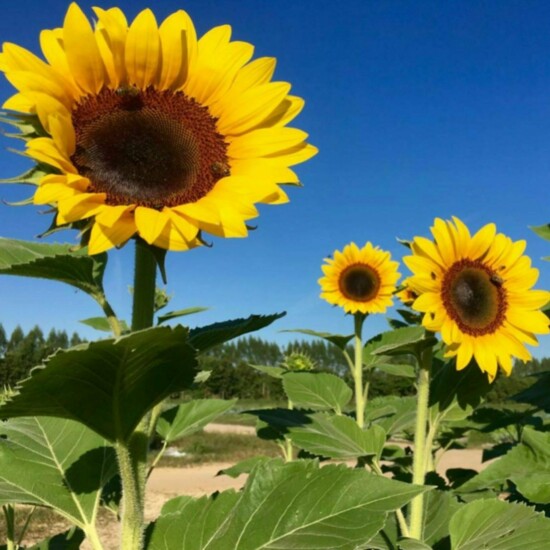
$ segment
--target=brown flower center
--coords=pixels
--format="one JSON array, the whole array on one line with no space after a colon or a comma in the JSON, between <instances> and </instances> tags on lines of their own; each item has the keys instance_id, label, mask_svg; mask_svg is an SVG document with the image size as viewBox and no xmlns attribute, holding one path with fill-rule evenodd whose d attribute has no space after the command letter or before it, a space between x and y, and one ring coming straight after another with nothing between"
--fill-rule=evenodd
<instances>
[{"instance_id":1,"label":"brown flower center","mask_svg":"<svg viewBox=\"0 0 550 550\"><path fill-rule=\"evenodd\" d=\"M506 292L499 277L480 261L460 260L451 267L444 276L442 284L442 300L448 314L458 325L462 332L475 336L493 333L503 324L507 308Z\"/></svg>"},{"instance_id":2,"label":"brown flower center","mask_svg":"<svg viewBox=\"0 0 550 550\"><path fill-rule=\"evenodd\" d=\"M360 302L368 302L377 296L381 284L379 275L374 269L367 265L363 264L355 264L346 268L341 274L339 280L339 288L343 295L348 299Z\"/></svg>"},{"instance_id":3,"label":"brown flower center","mask_svg":"<svg viewBox=\"0 0 550 550\"><path fill-rule=\"evenodd\" d=\"M227 147L222 135L217 132L216 121L209 113L208 108L201 105L181 92L159 91L152 88L142 91L132 88L115 90L103 89L98 95L85 97L73 110L72 119L76 135L76 150L71 159L79 173L91 181L90 192L106 193L109 205L134 204L159 209L165 206L174 206L196 201L207 194L219 179L229 174Z\"/></svg>"}]
</instances>

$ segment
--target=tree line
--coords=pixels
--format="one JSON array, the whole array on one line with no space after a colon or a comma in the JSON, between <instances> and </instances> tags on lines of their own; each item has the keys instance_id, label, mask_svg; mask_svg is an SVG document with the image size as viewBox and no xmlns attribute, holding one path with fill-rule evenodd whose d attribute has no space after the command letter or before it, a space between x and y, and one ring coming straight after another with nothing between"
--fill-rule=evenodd
<instances>
[{"instance_id":1,"label":"tree line","mask_svg":"<svg viewBox=\"0 0 550 550\"><path fill-rule=\"evenodd\" d=\"M296 353L305 355L316 370L330 372L343 377L352 385L347 364L340 349L323 340L304 341L298 340L283 344L266 341L256 336L248 336L212 349L200 357L200 368L211 372L207 381L197 384L193 393L195 398L208 397L283 400L284 396L280 380L254 369L249 365L281 366L289 356ZM8 338L4 329L0 323L0 390L4 387L13 387L21 380L27 377L33 367L42 364L44 359L59 349L65 349L85 342L76 332L70 336L64 331L52 329L46 337L38 325L25 334L21 327L16 327ZM532 360L526 364L518 363L510 377L499 376L487 398L491 401L501 401L533 384L533 374L550 370L550 358ZM390 375L376 370L371 376L369 395L373 397L390 394L406 396L414 394L414 380Z\"/></svg>"}]
</instances>

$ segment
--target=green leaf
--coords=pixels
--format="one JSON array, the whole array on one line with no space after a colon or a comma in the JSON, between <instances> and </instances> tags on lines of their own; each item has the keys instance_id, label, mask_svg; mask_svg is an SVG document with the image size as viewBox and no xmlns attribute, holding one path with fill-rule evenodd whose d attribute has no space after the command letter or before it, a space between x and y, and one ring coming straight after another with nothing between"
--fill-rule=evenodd
<instances>
[{"instance_id":1,"label":"green leaf","mask_svg":"<svg viewBox=\"0 0 550 550\"><path fill-rule=\"evenodd\" d=\"M531 502L539 504L550 504L550 433L536 431L527 427L523 431L521 443L514 447L506 454L491 464L476 476L465 483L457 490L461 492L477 491L488 488L505 488L507 480L512 481L520 493Z\"/></svg>"},{"instance_id":2,"label":"green leaf","mask_svg":"<svg viewBox=\"0 0 550 550\"><path fill-rule=\"evenodd\" d=\"M546 548L550 539L550 520L543 515L524 505L507 503L496 499L485 499L471 502L461 507L453 516L450 523L451 550L522 550Z\"/></svg>"},{"instance_id":3,"label":"green leaf","mask_svg":"<svg viewBox=\"0 0 550 550\"><path fill-rule=\"evenodd\" d=\"M339 415L343 409L349 402L353 395L351 388L340 378L334 374L326 373L290 372L283 376L283 388L290 401L296 406L300 408L319 410L332 410Z\"/></svg>"},{"instance_id":4,"label":"green leaf","mask_svg":"<svg viewBox=\"0 0 550 550\"><path fill-rule=\"evenodd\" d=\"M37 243L0 238L0 274L22 276L55 280L68 284L94 296L103 293L102 281L107 261L107 254L105 253L89 256L84 248L75 252L72 246L63 244L53 244Z\"/></svg>"},{"instance_id":5,"label":"green leaf","mask_svg":"<svg viewBox=\"0 0 550 550\"><path fill-rule=\"evenodd\" d=\"M106 441L84 426L71 420L39 417L25 417L0 424L0 504L19 503L51 507L83 529L94 523L101 490L116 473L116 458L113 448L107 445Z\"/></svg>"},{"instance_id":6,"label":"green leaf","mask_svg":"<svg viewBox=\"0 0 550 550\"><path fill-rule=\"evenodd\" d=\"M236 478L243 474L248 474L260 463L267 461L272 460L270 457L262 456L254 456L247 459L241 461L231 467L220 470L217 475L226 475L233 478Z\"/></svg>"},{"instance_id":7,"label":"green leaf","mask_svg":"<svg viewBox=\"0 0 550 550\"><path fill-rule=\"evenodd\" d=\"M232 400L210 399L202 399L188 402L174 407L163 412L158 421L156 431L166 441L171 442L175 440L180 439L200 430L209 423L235 406L237 399Z\"/></svg>"},{"instance_id":8,"label":"green leaf","mask_svg":"<svg viewBox=\"0 0 550 550\"><path fill-rule=\"evenodd\" d=\"M382 450L386 440L386 432L379 426L374 425L363 431L352 418L345 416L336 416L323 413L309 415L310 422L299 427L289 428L289 436L294 444L313 454L329 458L350 459L368 456L380 456Z\"/></svg>"},{"instance_id":9,"label":"green leaf","mask_svg":"<svg viewBox=\"0 0 550 550\"><path fill-rule=\"evenodd\" d=\"M188 343L188 330L182 327L158 327L134 333L116 340L103 340L51 356L44 368L34 369L31 377L21 384L20 393L0 408L0 418L31 416L49 416L78 420L110 441L126 441L142 418L152 407L173 393L191 387L197 367L195 351Z\"/></svg>"},{"instance_id":10,"label":"green leaf","mask_svg":"<svg viewBox=\"0 0 550 550\"><path fill-rule=\"evenodd\" d=\"M543 224L545 225L535 226L530 226L530 229L536 233L539 236L544 239L548 241L550 241L550 224Z\"/></svg>"},{"instance_id":11,"label":"green leaf","mask_svg":"<svg viewBox=\"0 0 550 550\"><path fill-rule=\"evenodd\" d=\"M281 367L264 365L257 365L249 364L250 367L258 371L268 375L274 378L281 379L286 372L288 372L287 369Z\"/></svg>"},{"instance_id":12,"label":"green leaf","mask_svg":"<svg viewBox=\"0 0 550 550\"><path fill-rule=\"evenodd\" d=\"M367 404L365 411L365 421L374 423L383 428L388 435L394 436L402 433L410 429L414 426L416 415L416 398L412 396L408 397L385 396L370 400Z\"/></svg>"},{"instance_id":13,"label":"green leaf","mask_svg":"<svg viewBox=\"0 0 550 550\"><path fill-rule=\"evenodd\" d=\"M410 327L405 327L382 333L374 337L366 342L363 352L365 363L368 363L370 355L394 355L409 354L413 353L417 350L427 346L433 345L437 340L432 337L426 337L426 332L424 328L419 326L412 326Z\"/></svg>"},{"instance_id":14,"label":"green leaf","mask_svg":"<svg viewBox=\"0 0 550 550\"><path fill-rule=\"evenodd\" d=\"M449 522L461 505L451 492L435 489L424 496L423 533L423 541L432 547L438 544L442 544L442 540L449 538Z\"/></svg>"},{"instance_id":15,"label":"green leaf","mask_svg":"<svg viewBox=\"0 0 550 550\"><path fill-rule=\"evenodd\" d=\"M414 379L416 377L416 373L415 369L412 365L404 364L383 363L381 364L377 364L375 365L377 369L390 375Z\"/></svg>"},{"instance_id":16,"label":"green leaf","mask_svg":"<svg viewBox=\"0 0 550 550\"><path fill-rule=\"evenodd\" d=\"M42 541L31 547L27 550L79 550L83 541L84 541L85 535L83 531L77 528L72 528L65 532L61 533Z\"/></svg>"},{"instance_id":17,"label":"green leaf","mask_svg":"<svg viewBox=\"0 0 550 550\"><path fill-rule=\"evenodd\" d=\"M436 359L433 378L430 387L430 406L436 406L441 412L449 407L453 402L457 402L460 407L464 409L471 407L475 408L480 404L482 399L492 387L491 383L489 382L486 374L482 372L473 360L467 368L457 372L454 360L444 363Z\"/></svg>"},{"instance_id":18,"label":"green leaf","mask_svg":"<svg viewBox=\"0 0 550 550\"><path fill-rule=\"evenodd\" d=\"M550 413L550 372L537 374L537 378L536 382L525 390L512 397L516 402L527 403L545 411L545 412Z\"/></svg>"},{"instance_id":19,"label":"green leaf","mask_svg":"<svg viewBox=\"0 0 550 550\"><path fill-rule=\"evenodd\" d=\"M405 505L417 494L423 492L425 488L401 483L342 465L330 465L320 468L315 461L297 461L286 464L277 459L259 464L254 470L241 493L230 492L189 502L181 512L162 516L148 529L146 550L172 550L179 547L188 550L215 550L219 549L244 550L282 549L351 550L364 547L384 525L388 513Z\"/></svg>"},{"instance_id":20,"label":"green leaf","mask_svg":"<svg viewBox=\"0 0 550 550\"><path fill-rule=\"evenodd\" d=\"M398 550L432 550L432 547L416 539L405 538L398 541Z\"/></svg>"},{"instance_id":21,"label":"green leaf","mask_svg":"<svg viewBox=\"0 0 550 550\"><path fill-rule=\"evenodd\" d=\"M81 323L91 327L99 331L104 332L111 333L113 330L106 317L95 317L91 318L80 320ZM126 322L121 319L119 322L124 333L131 331L130 330Z\"/></svg>"},{"instance_id":22,"label":"green leaf","mask_svg":"<svg viewBox=\"0 0 550 550\"><path fill-rule=\"evenodd\" d=\"M204 307L194 307L170 312L158 316L157 321L159 325L167 321L175 319L180 317L189 315L205 311L206 311L210 308Z\"/></svg>"},{"instance_id":23,"label":"green leaf","mask_svg":"<svg viewBox=\"0 0 550 550\"><path fill-rule=\"evenodd\" d=\"M353 335L341 335L333 334L325 332L320 332L307 329L288 329L281 332L289 332L303 334L317 337L325 340L335 345L342 350L344 350L349 342L353 337Z\"/></svg>"},{"instance_id":24,"label":"green leaf","mask_svg":"<svg viewBox=\"0 0 550 550\"><path fill-rule=\"evenodd\" d=\"M239 319L216 323L208 326L191 329L189 341L191 345L201 352L212 347L226 342L232 339L245 334L262 329L286 315L286 311L281 313L269 315L252 315L245 319Z\"/></svg>"}]
</instances>

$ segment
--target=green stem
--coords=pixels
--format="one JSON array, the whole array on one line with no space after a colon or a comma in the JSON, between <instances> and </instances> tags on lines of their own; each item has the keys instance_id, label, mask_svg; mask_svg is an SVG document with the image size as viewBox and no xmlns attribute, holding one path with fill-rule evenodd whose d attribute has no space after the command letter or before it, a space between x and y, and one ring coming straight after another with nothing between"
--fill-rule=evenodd
<instances>
[{"instance_id":1,"label":"green stem","mask_svg":"<svg viewBox=\"0 0 550 550\"><path fill-rule=\"evenodd\" d=\"M165 452L168 444L168 440L164 440L163 443L162 447L151 464L148 470L146 478L148 480L154 469L158 464Z\"/></svg>"},{"instance_id":2,"label":"green stem","mask_svg":"<svg viewBox=\"0 0 550 550\"><path fill-rule=\"evenodd\" d=\"M363 383L363 353L362 330L363 323L366 317L363 313L356 313L354 316L354 344L355 358L353 372L356 413L356 422L360 428L364 428L365 404L365 397Z\"/></svg>"},{"instance_id":3,"label":"green stem","mask_svg":"<svg viewBox=\"0 0 550 550\"><path fill-rule=\"evenodd\" d=\"M121 324L113 309L103 294L99 294L94 297L101 307L108 321L111 328L113 334L116 339L122 335L123 329Z\"/></svg>"},{"instance_id":4,"label":"green stem","mask_svg":"<svg viewBox=\"0 0 550 550\"><path fill-rule=\"evenodd\" d=\"M122 511L121 546L125 550L141 550L142 542L144 519L144 497L147 474L146 466L149 443L149 436L151 432L150 419L146 417L140 423L128 441L118 442L116 448L123 491L122 496ZM132 331L137 331L151 327L153 323L157 265L150 247L143 241L137 239L135 251L135 266L132 321Z\"/></svg>"},{"instance_id":5,"label":"green stem","mask_svg":"<svg viewBox=\"0 0 550 550\"><path fill-rule=\"evenodd\" d=\"M2 507L4 513L6 525L6 550L15 550L16 546L15 541L15 510L13 505L7 504Z\"/></svg>"},{"instance_id":6,"label":"green stem","mask_svg":"<svg viewBox=\"0 0 550 550\"><path fill-rule=\"evenodd\" d=\"M157 267L155 258L149 246L143 241L137 239L135 253L135 268L133 297L132 327L132 331L136 331L148 328L153 326L155 293L156 285L156 273Z\"/></svg>"},{"instance_id":7,"label":"green stem","mask_svg":"<svg viewBox=\"0 0 550 550\"><path fill-rule=\"evenodd\" d=\"M426 452L432 452L427 447L426 432L428 417L429 393L430 378L432 359L432 348L430 347L424 351L421 358L417 384L417 406L414 445L413 468L413 484L420 485L424 485L426 470ZM424 501L423 494L419 494L411 501L410 524L410 537L422 541L423 511Z\"/></svg>"},{"instance_id":8,"label":"green stem","mask_svg":"<svg viewBox=\"0 0 550 550\"><path fill-rule=\"evenodd\" d=\"M141 468L132 452L130 447L123 443L119 443L116 447L120 475L123 489L122 504L121 548L132 550L140 550L142 546L142 538L144 503L144 484L141 479Z\"/></svg>"},{"instance_id":9,"label":"green stem","mask_svg":"<svg viewBox=\"0 0 550 550\"><path fill-rule=\"evenodd\" d=\"M27 530L30 523L31 519L37 508L36 506L33 506L30 511L27 515L25 522L21 530L20 531L18 539L16 544L16 548L19 548L22 544L24 536Z\"/></svg>"}]
</instances>

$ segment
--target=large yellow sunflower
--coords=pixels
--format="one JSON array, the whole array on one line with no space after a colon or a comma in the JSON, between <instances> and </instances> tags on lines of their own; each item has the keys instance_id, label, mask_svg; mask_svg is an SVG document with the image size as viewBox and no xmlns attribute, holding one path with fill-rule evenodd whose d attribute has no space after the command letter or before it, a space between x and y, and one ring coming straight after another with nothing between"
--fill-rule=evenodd
<instances>
[{"instance_id":1,"label":"large yellow sunflower","mask_svg":"<svg viewBox=\"0 0 550 550\"><path fill-rule=\"evenodd\" d=\"M271 82L276 60L264 57L252 61L253 45L231 40L230 26L215 27L198 40L191 19L183 10L172 14L159 25L150 9L143 10L129 26L122 10L93 8L97 21L94 29L75 2L68 9L62 28L41 31L40 42L46 62L15 44L5 43L0 58L0 68L18 92L3 105L8 110L36 114L46 134L26 142L26 155L53 168L52 173L42 178L33 202L57 206L57 225L88 220L90 232L89 251L94 254L123 243L136 233L148 243L167 249L185 250L197 244L200 230L222 237L246 237L246 221L258 215L255 203L281 204L289 200L278 184L298 184L298 178L290 167L313 157L317 149L306 143L307 133L286 126L303 109L303 100L289 94L289 83Z\"/></svg>"},{"instance_id":2,"label":"large yellow sunflower","mask_svg":"<svg viewBox=\"0 0 550 550\"><path fill-rule=\"evenodd\" d=\"M390 253L379 249L368 242L360 250L354 242L346 245L342 251L335 250L333 258L327 258L322 268L324 275L318 281L321 287L321 298L332 304L340 306L348 313L383 313L392 303L392 295L396 288L396 283L400 275L397 271L398 263L391 260Z\"/></svg>"},{"instance_id":3,"label":"large yellow sunflower","mask_svg":"<svg viewBox=\"0 0 550 550\"><path fill-rule=\"evenodd\" d=\"M527 361L532 357L524 344L538 345L535 334L549 334L549 320L540 310L550 299L550 292L531 289L538 279L538 270L532 267L530 258L524 255L525 241L513 242L508 236L498 233L494 224L488 224L472 236L463 222L453 216L453 222L436 219L431 229L435 242L423 237L416 237L410 246L414 255L403 258L405 263L414 274L407 279L409 286L419 295L412 307L423 314L423 325L430 331L439 332L447 348L446 357L456 356L457 369L464 369L474 357L481 370L486 372L491 381L495 378L499 365L507 375L512 371L512 356Z\"/></svg>"}]
</instances>

